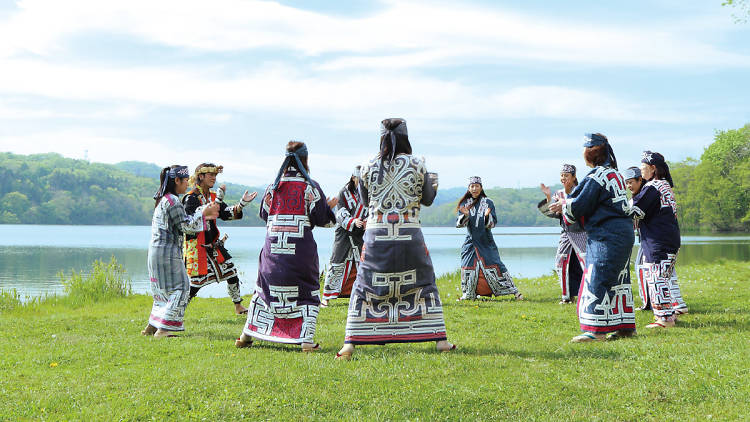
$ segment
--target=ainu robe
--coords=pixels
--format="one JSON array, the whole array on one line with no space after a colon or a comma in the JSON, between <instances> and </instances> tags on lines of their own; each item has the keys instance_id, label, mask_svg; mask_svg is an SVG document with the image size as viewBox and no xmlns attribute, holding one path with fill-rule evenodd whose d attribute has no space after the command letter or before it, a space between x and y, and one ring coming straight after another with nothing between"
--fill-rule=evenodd
<instances>
[{"instance_id":1,"label":"ainu robe","mask_svg":"<svg viewBox=\"0 0 750 422\"><path fill-rule=\"evenodd\" d=\"M150 241L147 260L151 287L154 299L152 310L149 319L149 324L157 328L172 331L180 331L184 330L183 322L185 309L187 305L189 293L189 279L183 261L182 250L183 234L201 232L205 227L207 222L202 215L205 206L199 207L193 215L189 216L185 213L185 209L177 196L167 193L160 201L153 213Z\"/></svg>"},{"instance_id":2,"label":"ainu robe","mask_svg":"<svg viewBox=\"0 0 750 422\"><path fill-rule=\"evenodd\" d=\"M641 245L636 263L636 270L639 280L639 292L644 303L644 308L651 307L657 317L667 318L673 315L676 309L686 309L687 307L682 297L677 280L675 269L675 261L681 243L679 226L676 216L676 204L672 190L667 180L651 180L644 184L638 194L633 197L631 211L637 222Z\"/></svg>"},{"instance_id":3,"label":"ainu robe","mask_svg":"<svg viewBox=\"0 0 750 422\"><path fill-rule=\"evenodd\" d=\"M474 299L478 296L499 296L519 293L509 272L500 258L498 250L491 231L497 221L495 206L492 200L487 197L482 197L478 199L468 198L460 206L468 208L469 212L468 216L458 211L456 227L467 227L467 234L461 252L461 299ZM485 216L487 210L491 211L489 215ZM479 201L476 205L474 201Z\"/></svg>"},{"instance_id":4,"label":"ainu robe","mask_svg":"<svg viewBox=\"0 0 750 422\"><path fill-rule=\"evenodd\" d=\"M584 229L578 224L573 224L569 226L563 222L562 215L558 213L553 213L549 211L549 202L545 199L538 203L538 209L546 216L559 219L562 229L557 248L555 260L555 270L557 274L561 288L561 299L568 302L572 298L578 296L579 288L583 280L583 269L585 265L586 243L587 238ZM565 201L567 195L564 189L560 189L552 196L552 202L557 201Z\"/></svg>"},{"instance_id":5,"label":"ainu robe","mask_svg":"<svg viewBox=\"0 0 750 422\"><path fill-rule=\"evenodd\" d=\"M635 330L635 319L629 269L629 260L634 240L633 222L630 216L630 207L626 193L624 180L616 169L597 165L582 181L563 202L563 220L568 226L576 222L582 225L587 234L586 257L583 282L577 304L578 316L581 330L589 332L604 333L620 330Z\"/></svg>"},{"instance_id":6,"label":"ainu robe","mask_svg":"<svg viewBox=\"0 0 750 422\"><path fill-rule=\"evenodd\" d=\"M186 235L184 245L184 256L187 272L190 278L190 285L194 288L200 288L206 285L225 281L237 276L238 272L227 249L224 244L224 240L220 238L220 233L216 220L208 223L206 228L199 233ZM209 198L204 197L199 188L195 188L183 197L183 202L187 214L192 215L198 207L216 200L216 192L209 192ZM219 219L226 221L243 218L242 209L238 206L229 206L222 201L218 201L220 209ZM241 297L239 283L227 283L227 292L234 302L241 302Z\"/></svg>"},{"instance_id":7,"label":"ainu robe","mask_svg":"<svg viewBox=\"0 0 750 422\"><path fill-rule=\"evenodd\" d=\"M312 231L315 226L332 227L335 222L335 215L326 202L326 197L319 185L314 179L310 184L293 166L284 173L276 190L272 190L270 186L266 189L260 209L260 218L267 222L267 234L260 254L256 291L249 304L247 321L243 331L245 335L268 341L294 344L313 343L320 303L319 266L317 247ZM265 200L270 194L270 201Z\"/></svg>"},{"instance_id":8,"label":"ainu robe","mask_svg":"<svg viewBox=\"0 0 750 422\"><path fill-rule=\"evenodd\" d=\"M435 282L434 270L421 230L419 216L421 204L429 206L437 193L427 175L423 160L412 155L400 154L382 168L380 157L376 157L362 167L360 177L360 197L369 210L361 261L350 299L345 332L345 342L352 344L382 344L396 342L413 342L446 340L446 333L441 302Z\"/></svg>"},{"instance_id":9,"label":"ainu robe","mask_svg":"<svg viewBox=\"0 0 750 422\"><path fill-rule=\"evenodd\" d=\"M345 187L339 192L338 201L338 209L336 213L336 228L332 254L326 274L324 283L323 298L329 300L341 297L349 297L356 276L363 244L363 237L365 229L357 227L354 222L355 219L365 220L367 215L367 209L358 197L358 193L353 193Z\"/></svg>"}]
</instances>

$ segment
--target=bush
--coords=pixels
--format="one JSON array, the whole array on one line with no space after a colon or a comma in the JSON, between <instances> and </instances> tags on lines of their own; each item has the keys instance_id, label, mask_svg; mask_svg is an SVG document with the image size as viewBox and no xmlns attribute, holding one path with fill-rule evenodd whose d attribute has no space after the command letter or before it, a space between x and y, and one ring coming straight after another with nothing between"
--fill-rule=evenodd
<instances>
[{"instance_id":1,"label":"bush","mask_svg":"<svg viewBox=\"0 0 750 422\"><path fill-rule=\"evenodd\" d=\"M0 290L0 311L6 311L11 310L22 305L21 299L16 289L8 291Z\"/></svg>"},{"instance_id":2,"label":"bush","mask_svg":"<svg viewBox=\"0 0 750 422\"><path fill-rule=\"evenodd\" d=\"M125 270L122 265L118 264L113 255L108 264L96 259L93 263L90 273L86 274L82 272L71 271L70 277L66 278L63 272L58 273L65 292L73 304L81 304L107 300L127 296L132 294L132 288L130 279L125 279Z\"/></svg>"}]
</instances>

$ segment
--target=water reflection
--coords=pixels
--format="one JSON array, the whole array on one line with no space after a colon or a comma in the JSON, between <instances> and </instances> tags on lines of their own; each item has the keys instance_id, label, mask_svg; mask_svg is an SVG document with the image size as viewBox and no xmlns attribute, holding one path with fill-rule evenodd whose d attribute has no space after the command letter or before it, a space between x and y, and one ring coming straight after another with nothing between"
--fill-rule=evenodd
<instances>
[{"instance_id":1,"label":"water reflection","mask_svg":"<svg viewBox=\"0 0 750 422\"><path fill-rule=\"evenodd\" d=\"M69 274L71 269L86 270L96 258L107 262L112 255L124 266L136 292L148 292L146 260L150 228L139 226L44 226L0 225L0 289L16 289L27 297L63 291L57 274L62 270ZM560 229L552 227L518 228L501 227L493 230L504 263L515 276L532 277L551 273ZM711 262L721 259L750 261L750 236L691 236L683 236L683 246L678 257L678 265L699 262ZM258 256L265 234L264 228L232 227L223 230L230 235L227 245L240 271L243 295L250 293L256 277ZM460 250L464 237L463 230L442 227L423 229L437 275L454 271L460 266ZM334 231L327 229L315 229L322 269L330 255ZM200 296L227 297L225 285L214 284L201 289Z\"/></svg>"}]
</instances>

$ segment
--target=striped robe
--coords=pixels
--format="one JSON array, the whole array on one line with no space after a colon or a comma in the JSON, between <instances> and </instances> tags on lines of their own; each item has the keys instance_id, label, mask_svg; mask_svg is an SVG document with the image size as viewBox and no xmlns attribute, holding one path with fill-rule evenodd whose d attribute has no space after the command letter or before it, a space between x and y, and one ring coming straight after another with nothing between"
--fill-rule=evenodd
<instances>
[{"instance_id":1,"label":"striped robe","mask_svg":"<svg viewBox=\"0 0 750 422\"><path fill-rule=\"evenodd\" d=\"M151 239L148 252L148 266L151 288L154 300L148 323L156 328L173 331L184 331L183 320L189 294L189 279L183 262L182 245L184 233L194 233L202 231L206 223L202 214L205 206L199 207L191 217L187 215L183 206L176 195L166 194L155 208L152 220Z\"/></svg>"},{"instance_id":2,"label":"striped robe","mask_svg":"<svg viewBox=\"0 0 750 422\"><path fill-rule=\"evenodd\" d=\"M340 191L338 198L338 209L336 213L336 219L337 223L332 253L324 282L323 299L330 300L340 297L348 297L351 292L353 281L356 276L363 244L364 228L358 228L354 223L355 219L365 220L367 215L367 208L359 200L358 195L354 194L345 187Z\"/></svg>"},{"instance_id":3,"label":"striped robe","mask_svg":"<svg viewBox=\"0 0 750 422\"><path fill-rule=\"evenodd\" d=\"M579 288L583 280L583 269L585 265L586 244L587 238L585 231L577 224L569 226L563 223L561 214L549 212L549 204L545 199L538 203L538 209L546 216L553 218L559 219L562 227L562 231L559 239L555 262L555 270L558 276L562 294L561 296L562 300L567 301L574 297L578 296ZM567 195L564 189L560 189L553 196L553 202L559 200L565 200Z\"/></svg>"}]
</instances>

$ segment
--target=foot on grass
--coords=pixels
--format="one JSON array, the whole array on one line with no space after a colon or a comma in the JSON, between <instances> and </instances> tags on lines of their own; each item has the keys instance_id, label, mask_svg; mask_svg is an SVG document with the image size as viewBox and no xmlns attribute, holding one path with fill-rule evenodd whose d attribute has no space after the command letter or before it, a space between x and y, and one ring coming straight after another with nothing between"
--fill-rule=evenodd
<instances>
[{"instance_id":1,"label":"foot on grass","mask_svg":"<svg viewBox=\"0 0 750 422\"><path fill-rule=\"evenodd\" d=\"M149 324L141 331L141 335L147 336L151 336L155 334L157 332L157 328Z\"/></svg>"},{"instance_id":2,"label":"foot on grass","mask_svg":"<svg viewBox=\"0 0 750 422\"><path fill-rule=\"evenodd\" d=\"M338 360L351 360L352 355L354 352L355 346L352 344L345 344L336 355L335 359Z\"/></svg>"},{"instance_id":3,"label":"foot on grass","mask_svg":"<svg viewBox=\"0 0 750 422\"><path fill-rule=\"evenodd\" d=\"M653 323L646 325L646 328L667 328L674 327L675 323L674 318L672 317L666 317L668 318L661 317L657 317Z\"/></svg>"},{"instance_id":4,"label":"foot on grass","mask_svg":"<svg viewBox=\"0 0 750 422\"><path fill-rule=\"evenodd\" d=\"M574 337L570 341L570 343L581 343L597 341L601 341L605 339L605 334L594 333L590 332L586 332Z\"/></svg>"},{"instance_id":5,"label":"foot on grass","mask_svg":"<svg viewBox=\"0 0 750 422\"><path fill-rule=\"evenodd\" d=\"M457 345L449 343L447 340L436 341L436 350L440 352L449 352L457 349Z\"/></svg>"},{"instance_id":6,"label":"foot on grass","mask_svg":"<svg viewBox=\"0 0 750 422\"><path fill-rule=\"evenodd\" d=\"M248 336L243 333L240 337L236 339L235 344L236 348L248 348L252 346L253 342L252 337Z\"/></svg>"},{"instance_id":7,"label":"foot on grass","mask_svg":"<svg viewBox=\"0 0 750 422\"><path fill-rule=\"evenodd\" d=\"M234 304L235 310L235 314L240 315L242 315L247 314L248 310L240 303L236 303Z\"/></svg>"},{"instance_id":8,"label":"foot on grass","mask_svg":"<svg viewBox=\"0 0 750 422\"><path fill-rule=\"evenodd\" d=\"M164 330L160 328L154 333L153 338L158 338L179 337L178 335L174 334L174 332L168 330Z\"/></svg>"}]
</instances>

